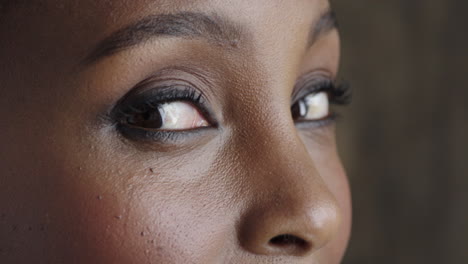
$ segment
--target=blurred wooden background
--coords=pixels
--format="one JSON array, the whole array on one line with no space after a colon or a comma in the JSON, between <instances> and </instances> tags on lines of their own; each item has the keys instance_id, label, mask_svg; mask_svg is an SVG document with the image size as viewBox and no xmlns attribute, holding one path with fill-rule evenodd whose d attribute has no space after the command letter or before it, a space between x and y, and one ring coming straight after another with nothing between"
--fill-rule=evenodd
<instances>
[{"instance_id":1,"label":"blurred wooden background","mask_svg":"<svg viewBox=\"0 0 468 264\"><path fill-rule=\"evenodd\" d=\"M387 1L365 0L331 0L339 18L343 50L341 75L351 83L354 89L353 105L344 112L344 118L339 125L340 151L349 174L353 192L354 222L352 239L344 264L415 264L468 263L468 13L468 1L450 0L397 0Z\"/></svg>"}]
</instances>

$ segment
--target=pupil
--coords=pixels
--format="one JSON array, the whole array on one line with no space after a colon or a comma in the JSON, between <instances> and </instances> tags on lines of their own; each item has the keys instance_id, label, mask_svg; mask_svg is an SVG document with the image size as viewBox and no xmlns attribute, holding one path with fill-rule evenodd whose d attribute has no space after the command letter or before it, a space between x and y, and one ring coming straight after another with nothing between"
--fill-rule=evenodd
<instances>
[{"instance_id":1,"label":"pupil","mask_svg":"<svg viewBox=\"0 0 468 264\"><path fill-rule=\"evenodd\" d=\"M150 111L146 111L148 112L143 113L143 119L146 121L151 120L152 114Z\"/></svg>"},{"instance_id":2,"label":"pupil","mask_svg":"<svg viewBox=\"0 0 468 264\"><path fill-rule=\"evenodd\" d=\"M300 111L298 103L296 103L291 107L291 111L293 119L298 119L296 118L300 117Z\"/></svg>"},{"instance_id":3,"label":"pupil","mask_svg":"<svg viewBox=\"0 0 468 264\"><path fill-rule=\"evenodd\" d=\"M301 118L306 116L307 112L307 106L303 100L300 100L291 107L291 110L293 119L296 119Z\"/></svg>"},{"instance_id":4,"label":"pupil","mask_svg":"<svg viewBox=\"0 0 468 264\"><path fill-rule=\"evenodd\" d=\"M131 117L126 121L131 125L143 128L148 128L157 129L162 127L163 123L162 117L159 109L154 109L156 110L149 110L140 114L137 114Z\"/></svg>"},{"instance_id":5,"label":"pupil","mask_svg":"<svg viewBox=\"0 0 468 264\"><path fill-rule=\"evenodd\" d=\"M142 127L149 128L158 128L162 127L162 123L163 123L161 114L160 113L158 109L154 110L151 110L144 113L144 120L142 123Z\"/></svg>"}]
</instances>

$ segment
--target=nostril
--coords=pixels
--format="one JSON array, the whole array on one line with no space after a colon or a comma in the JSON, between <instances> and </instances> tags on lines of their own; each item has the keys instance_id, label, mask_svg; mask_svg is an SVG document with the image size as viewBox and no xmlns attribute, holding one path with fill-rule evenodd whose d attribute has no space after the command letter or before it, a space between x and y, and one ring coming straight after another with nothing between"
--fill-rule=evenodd
<instances>
[{"instance_id":1,"label":"nostril","mask_svg":"<svg viewBox=\"0 0 468 264\"><path fill-rule=\"evenodd\" d=\"M297 251L306 251L309 247L310 246L308 242L294 235L288 234L282 234L284 235L280 235L276 236L269 241L270 245L278 248L287 249Z\"/></svg>"}]
</instances>

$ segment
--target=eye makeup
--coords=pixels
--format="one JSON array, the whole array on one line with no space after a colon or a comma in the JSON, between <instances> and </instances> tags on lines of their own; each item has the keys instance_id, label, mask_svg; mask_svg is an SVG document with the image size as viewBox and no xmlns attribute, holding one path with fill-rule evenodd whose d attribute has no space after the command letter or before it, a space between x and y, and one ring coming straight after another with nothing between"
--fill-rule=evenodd
<instances>
[{"instance_id":1,"label":"eye makeup","mask_svg":"<svg viewBox=\"0 0 468 264\"><path fill-rule=\"evenodd\" d=\"M181 138L196 134L202 130L211 128L215 128L217 124L212 115L201 92L187 84L150 84L143 85L145 87L136 88L117 103L112 112L112 116L115 121L117 130L126 137L133 139L139 139L156 141L160 142L169 141L175 141ZM199 119L192 124L186 121L184 122L193 125L186 128L176 129L164 129L164 121L169 120L176 123L179 118L183 120L184 116L180 117L173 117L179 112L183 114L190 114ZM169 113L166 109L172 110Z\"/></svg>"},{"instance_id":2,"label":"eye makeup","mask_svg":"<svg viewBox=\"0 0 468 264\"><path fill-rule=\"evenodd\" d=\"M331 104L342 105L348 105L351 101L352 95L352 91L350 86L345 82L339 84L328 78L322 77L315 77L307 78L307 77L302 80L298 82L293 92L292 99L293 105L298 100L310 94L322 92L326 92L328 95Z\"/></svg>"},{"instance_id":3,"label":"eye makeup","mask_svg":"<svg viewBox=\"0 0 468 264\"><path fill-rule=\"evenodd\" d=\"M218 124L215 119L215 114L211 111L204 94L190 83L180 79L159 79L153 78L142 82L133 89L116 104L111 113L111 117L118 132L125 137L134 141L147 141L165 144L174 144L188 140L193 136L201 135L209 129L218 128ZM351 97L351 91L348 85L338 85L329 78L314 73L299 80L293 90L291 109L292 118L297 125L313 128L325 126L332 123L338 115L330 110L330 104L341 105L349 104Z\"/></svg>"},{"instance_id":4,"label":"eye makeup","mask_svg":"<svg viewBox=\"0 0 468 264\"><path fill-rule=\"evenodd\" d=\"M349 85L345 84L338 85L330 79L322 77L309 78L311 77L302 79L294 89L293 98L291 109L292 116L296 124L305 124L310 125L313 127L319 127L327 125L334 121L337 117L337 113L330 110L329 106L330 104L341 105L349 104L351 100L351 90ZM316 113L310 112L308 111L316 111Z\"/></svg>"}]
</instances>

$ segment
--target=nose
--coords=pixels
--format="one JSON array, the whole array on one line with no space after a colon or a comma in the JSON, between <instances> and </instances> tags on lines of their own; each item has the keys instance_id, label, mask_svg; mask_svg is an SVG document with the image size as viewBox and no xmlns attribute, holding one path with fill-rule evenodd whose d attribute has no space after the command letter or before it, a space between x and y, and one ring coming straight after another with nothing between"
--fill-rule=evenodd
<instances>
[{"instance_id":1,"label":"nose","mask_svg":"<svg viewBox=\"0 0 468 264\"><path fill-rule=\"evenodd\" d=\"M269 146L268 155L255 155L255 167L248 176L252 197L240 221L239 238L243 248L257 255L284 256L293 256L300 257L309 255L327 244L333 237L339 227L340 221L340 209L334 196L323 181L303 144L290 144L277 143L274 151ZM267 151L259 149L263 147L257 147L257 151Z\"/></svg>"}]
</instances>

